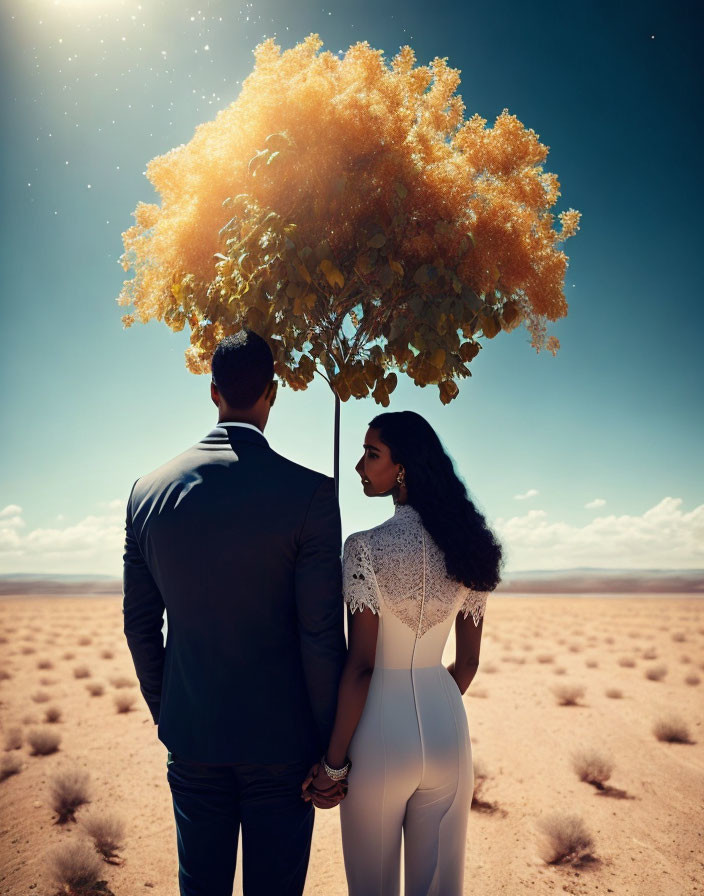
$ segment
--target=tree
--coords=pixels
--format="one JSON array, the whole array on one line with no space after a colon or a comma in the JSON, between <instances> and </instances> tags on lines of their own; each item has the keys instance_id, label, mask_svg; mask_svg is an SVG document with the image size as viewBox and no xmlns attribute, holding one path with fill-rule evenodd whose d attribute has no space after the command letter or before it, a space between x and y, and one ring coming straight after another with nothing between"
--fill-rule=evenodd
<instances>
[{"instance_id":1,"label":"tree","mask_svg":"<svg viewBox=\"0 0 704 896\"><path fill-rule=\"evenodd\" d=\"M293 389L305 389L317 372L328 382L336 397L336 433L339 428L339 402L370 395L386 407L400 371L420 385L437 384L444 405L458 396L457 380L471 375L469 365L487 341L524 323L536 350L558 351L558 339L547 336L547 323L567 315L563 281L568 259L558 245L578 231L580 213L572 209L559 214L560 231L550 210L560 196L558 177L541 169L549 149L505 109L490 129L478 114L465 121L457 71L440 58L418 67L411 47L403 47L388 66L381 52L362 41L340 56L323 51L317 34L284 52L270 39L255 48L256 62L237 99L212 120L199 126L190 142L150 161L146 174L162 196L162 205L138 203L134 225L124 233L123 268L136 270L133 280L125 281L118 303L135 307L122 318L125 324L157 318L175 330L191 329L187 366L195 373L207 372L218 339L247 325L269 339L278 376Z\"/></svg>"}]
</instances>

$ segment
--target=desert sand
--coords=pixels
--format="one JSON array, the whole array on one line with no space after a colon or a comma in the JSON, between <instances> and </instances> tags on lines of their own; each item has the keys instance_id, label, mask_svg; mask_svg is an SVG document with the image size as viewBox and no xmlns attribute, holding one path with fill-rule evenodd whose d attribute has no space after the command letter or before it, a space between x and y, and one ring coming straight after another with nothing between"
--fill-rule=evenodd
<instances>
[{"instance_id":1,"label":"desert sand","mask_svg":"<svg viewBox=\"0 0 704 896\"><path fill-rule=\"evenodd\" d=\"M693 595L641 596L531 596L491 595L485 619L479 672L465 697L475 768L475 801L469 822L465 892L474 896L556 893L679 896L704 892L704 683L704 599ZM48 896L58 891L48 875L48 857L57 846L80 841L92 844L80 821L91 814L116 813L125 821L126 833L115 864L104 863L104 879L115 896L178 896L175 827L166 775L166 753L142 699L122 631L121 599L116 597L22 597L0 599L0 740L20 727L22 745L0 755L15 760L20 770L0 782L0 895L5 896ZM317 813L305 896L343 896L346 892L337 809ZM542 856L538 822L554 812L577 814L594 841L574 862L550 864ZM76 810L76 821L57 825L50 798L51 781L64 769L83 769L90 774L90 802ZM570 758L577 749L593 750L613 763L613 772L601 788L580 780ZM653 724L674 712L687 727L689 743L661 741L653 734ZM61 738L56 752L35 756L26 737L36 728L55 730ZM560 705L552 689L567 683L584 689L576 705ZM135 698L132 710L118 713L113 698L130 692ZM60 709L59 721L44 722L48 706ZM86 686L103 683L103 695L91 696ZM242 893L239 870L233 892Z\"/></svg>"}]
</instances>

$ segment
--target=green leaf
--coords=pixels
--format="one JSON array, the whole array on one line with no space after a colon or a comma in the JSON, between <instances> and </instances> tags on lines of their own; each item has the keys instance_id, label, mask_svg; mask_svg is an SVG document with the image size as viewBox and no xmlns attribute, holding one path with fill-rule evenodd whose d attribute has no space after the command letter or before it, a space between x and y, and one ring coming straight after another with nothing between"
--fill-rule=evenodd
<instances>
[{"instance_id":1,"label":"green leaf","mask_svg":"<svg viewBox=\"0 0 704 896\"><path fill-rule=\"evenodd\" d=\"M340 270L329 259L323 259L318 266L326 278L329 284L333 288L338 288L342 289L344 286L344 277Z\"/></svg>"},{"instance_id":2,"label":"green leaf","mask_svg":"<svg viewBox=\"0 0 704 896\"><path fill-rule=\"evenodd\" d=\"M417 269L414 275L414 282L419 285L423 285L428 283L430 279L429 272L429 265L423 265Z\"/></svg>"},{"instance_id":3,"label":"green leaf","mask_svg":"<svg viewBox=\"0 0 704 896\"><path fill-rule=\"evenodd\" d=\"M449 404L459 393L459 389L456 383L450 379L439 383L440 398L443 405Z\"/></svg>"},{"instance_id":4,"label":"green leaf","mask_svg":"<svg viewBox=\"0 0 704 896\"><path fill-rule=\"evenodd\" d=\"M291 148L291 142L288 136L284 133L272 133L266 137L265 142L269 150L274 150L278 151Z\"/></svg>"},{"instance_id":5,"label":"green leaf","mask_svg":"<svg viewBox=\"0 0 704 896\"><path fill-rule=\"evenodd\" d=\"M248 164L248 170L249 174L254 176L258 168L263 163L265 158L269 152L268 148L263 150L257 151Z\"/></svg>"},{"instance_id":6,"label":"green leaf","mask_svg":"<svg viewBox=\"0 0 704 896\"><path fill-rule=\"evenodd\" d=\"M407 323L406 319L401 315L398 315L392 320L390 329L389 338L392 342L398 339L406 332Z\"/></svg>"}]
</instances>

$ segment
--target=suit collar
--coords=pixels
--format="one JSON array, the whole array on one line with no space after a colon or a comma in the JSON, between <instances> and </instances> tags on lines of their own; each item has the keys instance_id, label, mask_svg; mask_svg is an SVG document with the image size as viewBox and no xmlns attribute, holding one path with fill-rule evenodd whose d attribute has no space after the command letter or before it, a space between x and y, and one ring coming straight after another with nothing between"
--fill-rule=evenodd
<instances>
[{"instance_id":1,"label":"suit collar","mask_svg":"<svg viewBox=\"0 0 704 896\"><path fill-rule=\"evenodd\" d=\"M262 447L268 447L268 441L262 433L254 428L232 425L218 425L210 431L206 437L202 440L201 444L224 446L229 444L234 448L235 444L240 444L244 442L261 446Z\"/></svg>"}]
</instances>

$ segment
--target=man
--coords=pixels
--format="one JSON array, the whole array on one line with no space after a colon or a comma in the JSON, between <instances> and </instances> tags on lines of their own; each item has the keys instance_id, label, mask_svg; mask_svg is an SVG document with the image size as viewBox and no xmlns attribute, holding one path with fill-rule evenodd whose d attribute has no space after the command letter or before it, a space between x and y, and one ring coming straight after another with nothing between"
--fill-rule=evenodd
<instances>
[{"instance_id":1,"label":"man","mask_svg":"<svg viewBox=\"0 0 704 896\"><path fill-rule=\"evenodd\" d=\"M301 781L326 748L334 719L339 679L345 658L341 580L341 523L333 479L284 459L270 448L263 434L276 393L272 352L264 339L247 330L220 341L212 360L211 398L219 410L218 425L200 442L134 484L127 507L124 565L124 629L142 691L163 743L168 747L167 772L176 817L180 896L232 896L238 834L242 827L244 893L248 896L302 894L308 863L315 810L301 795ZM339 802L343 788L334 784L324 796L314 789L316 805L326 808ZM161 634L164 609L168 612L166 647ZM318 773L313 785L323 789Z\"/></svg>"}]
</instances>

